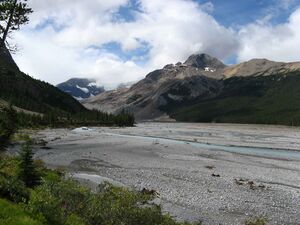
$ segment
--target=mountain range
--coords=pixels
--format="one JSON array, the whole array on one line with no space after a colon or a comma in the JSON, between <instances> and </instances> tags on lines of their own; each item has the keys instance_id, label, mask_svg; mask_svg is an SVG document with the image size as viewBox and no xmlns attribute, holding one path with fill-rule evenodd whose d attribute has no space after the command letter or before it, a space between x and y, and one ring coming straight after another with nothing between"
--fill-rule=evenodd
<instances>
[{"instance_id":1,"label":"mountain range","mask_svg":"<svg viewBox=\"0 0 300 225\"><path fill-rule=\"evenodd\" d=\"M84 99L98 95L103 92L105 91L104 87L100 87L96 84L96 80L92 79L76 78L72 78L65 82L58 84L57 87L61 90L69 94L79 101Z\"/></svg>"},{"instance_id":2,"label":"mountain range","mask_svg":"<svg viewBox=\"0 0 300 225\"><path fill-rule=\"evenodd\" d=\"M108 91L84 101L83 105L90 109L94 108L113 113L117 113L124 110L134 113L138 120L170 120L196 122L266 123L295 125L300 123L300 62L291 63L275 62L264 59L255 59L235 65L228 66L219 60L206 54L196 54L191 56L183 63L170 64L161 69L151 72L142 80L128 88L124 87L112 91Z\"/></svg>"}]
</instances>

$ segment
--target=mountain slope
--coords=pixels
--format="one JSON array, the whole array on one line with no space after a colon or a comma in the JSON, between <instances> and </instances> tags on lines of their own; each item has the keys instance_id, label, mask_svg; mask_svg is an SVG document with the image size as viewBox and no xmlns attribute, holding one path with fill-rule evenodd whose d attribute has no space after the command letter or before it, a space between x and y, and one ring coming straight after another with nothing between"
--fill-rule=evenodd
<instances>
[{"instance_id":1,"label":"mountain slope","mask_svg":"<svg viewBox=\"0 0 300 225\"><path fill-rule=\"evenodd\" d=\"M84 105L89 108L97 108L105 111L116 112L123 110L133 111L137 118L141 120L156 119L162 117L169 117L181 121L214 122L257 123L292 124L299 124L298 119L300 104L298 97L300 93L298 86L300 87L300 63L288 63L274 62L263 59L256 59L233 66L228 67L218 60L210 56L203 54L198 55L193 55L184 63L171 64L166 66L161 70L157 70L149 74L142 80L128 89L121 89L104 93L85 101Z\"/></svg>"},{"instance_id":2,"label":"mountain slope","mask_svg":"<svg viewBox=\"0 0 300 225\"><path fill-rule=\"evenodd\" d=\"M99 94L105 91L103 87L98 87L95 80L91 79L72 78L72 79L57 85L58 88L63 91L69 94L78 100L82 100Z\"/></svg>"},{"instance_id":3,"label":"mountain slope","mask_svg":"<svg viewBox=\"0 0 300 225\"><path fill-rule=\"evenodd\" d=\"M77 101L67 94L61 91L57 88L45 82L40 81L36 80L20 71L12 59L8 51L2 49L0 52L0 98L10 102L14 105L21 108L32 111L42 113L48 113L52 111L74 113L86 111L86 109Z\"/></svg>"},{"instance_id":4,"label":"mountain slope","mask_svg":"<svg viewBox=\"0 0 300 225\"><path fill-rule=\"evenodd\" d=\"M185 99L191 99L200 96L216 95L219 89L219 81L223 76L221 72L225 66L223 63L216 59L206 55L191 56L185 63L179 63L175 65L171 64L166 66L162 69L154 71L147 75L146 78L137 83L130 88L124 88L112 91L106 92L97 96L84 101L84 105L89 108L96 108L104 111L116 113L124 110L129 111L134 113L137 119L153 119L165 115L165 113L159 109L167 103L166 96L173 99L177 99L181 101ZM205 66L210 68L215 72L205 71ZM198 63L205 57L205 63Z\"/></svg>"},{"instance_id":5,"label":"mountain slope","mask_svg":"<svg viewBox=\"0 0 300 225\"><path fill-rule=\"evenodd\" d=\"M170 116L178 121L203 122L243 123L268 124L300 125L300 71L269 76L235 77L224 80L222 90L218 96L207 99L198 98L191 102L186 102L182 104L173 103L160 110L166 110Z\"/></svg>"}]
</instances>

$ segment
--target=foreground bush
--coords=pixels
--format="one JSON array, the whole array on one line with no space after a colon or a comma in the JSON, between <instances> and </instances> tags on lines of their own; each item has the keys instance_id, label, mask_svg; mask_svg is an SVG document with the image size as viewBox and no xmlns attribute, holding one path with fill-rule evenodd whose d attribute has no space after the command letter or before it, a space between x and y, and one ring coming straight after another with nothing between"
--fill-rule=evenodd
<instances>
[{"instance_id":1,"label":"foreground bush","mask_svg":"<svg viewBox=\"0 0 300 225\"><path fill-rule=\"evenodd\" d=\"M257 218L250 220L246 221L245 225L266 225L267 223L265 218Z\"/></svg>"},{"instance_id":2,"label":"foreground bush","mask_svg":"<svg viewBox=\"0 0 300 225\"><path fill-rule=\"evenodd\" d=\"M26 213L22 207L15 205L5 200L1 199L0 200L0 224L3 225L43 225L43 223L39 221L34 219L27 213Z\"/></svg>"},{"instance_id":3,"label":"foreground bush","mask_svg":"<svg viewBox=\"0 0 300 225\"><path fill-rule=\"evenodd\" d=\"M57 183L47 182L37 188L33 191L29 202L26 208L34 215L40 214L45 217L49 225L52 224L61 225L70 223L71 220L73 224L100 225L142 225L172 225L178 224L167 215L163 215L160 207L159 206L147 204L148 201L152 199L152 196L118 187L114 187L109 184L102 185L97 193L92 193L87 189L82 187L77 183L71 180L63 180Z\"/></svg>"}]
</instances>

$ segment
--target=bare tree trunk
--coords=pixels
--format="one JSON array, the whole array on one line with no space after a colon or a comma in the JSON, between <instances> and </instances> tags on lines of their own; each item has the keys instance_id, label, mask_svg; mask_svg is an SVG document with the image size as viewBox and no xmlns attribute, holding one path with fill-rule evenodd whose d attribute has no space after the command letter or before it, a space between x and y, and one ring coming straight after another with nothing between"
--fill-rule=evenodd
<instances>
[{"instance_id":1,"label":"bare tree trunk","mask_svg":"<svg viewBox=\"0 0 300 225\"><path fill-rule=\"evenodd\" d=\"M5 42L8 34L11 27L11 25L15 11L17 2L17 0L14 0L13 6L10 12L10 15L5 29L3 35L1 39L0 47L4 47L5 46Z\"/></svg>"}]
</instances>

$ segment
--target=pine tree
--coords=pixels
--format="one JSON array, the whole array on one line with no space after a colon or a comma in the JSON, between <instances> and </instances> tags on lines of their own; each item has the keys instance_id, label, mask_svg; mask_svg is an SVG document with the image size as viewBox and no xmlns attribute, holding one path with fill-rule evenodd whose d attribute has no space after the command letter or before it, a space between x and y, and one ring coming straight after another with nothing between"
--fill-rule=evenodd
<instances>
[{"instance_id":1,"label":"pine tree","mask_svg":"<svg viewBox=\"0 0 300 225\"><path fill-rule=\"evenodd\" d=\"M36 167L34 164L33 155L34 155L32 150L30 146L30 142L26 142L26 143L22 145L22 149L20 155L19 174L19 178L25 183L27 187L33 187L40 183L40 178L37 171Z\"/></svg>"},{"instance_id":2,"label":"pine tree","mask_svg":"<svg viewBox=\"0 0 300 225\"><path fill-rule=\"evenodd\" d=\"M0 108L0 151L4 150L7 145L10 138L15 131L16 129L16 113L11 104L9 107L10 108L4 107L5 108Z\"/></svg>"},{"instance_id":3,"label":"pine tree","mask_svg":"<svg viewBox=\"0 0 300 225\"><path fill-rule=\"evenodd\" d=\"M27 0L3 0L1 1L0 2L0 35L1 33L0 46L1 48L5 46L7 44L6 40L9 35L12 31L19 30L21 25L26 24L29 20L28 15L33 12L31 8L29 8L27 4Z\"/></svg>"}]
</instances>

